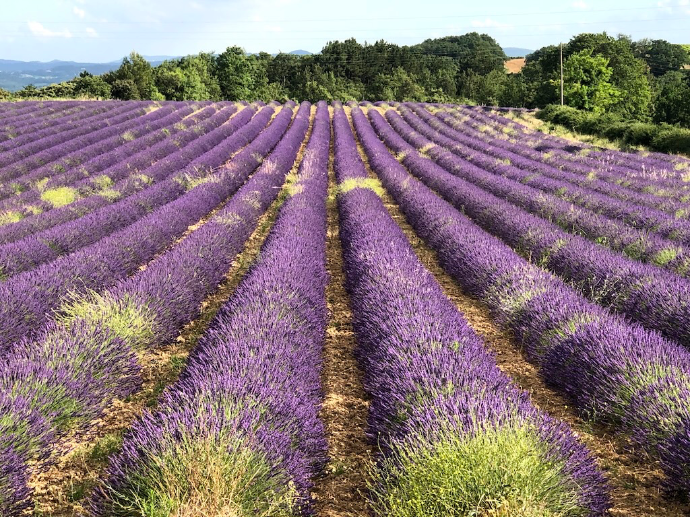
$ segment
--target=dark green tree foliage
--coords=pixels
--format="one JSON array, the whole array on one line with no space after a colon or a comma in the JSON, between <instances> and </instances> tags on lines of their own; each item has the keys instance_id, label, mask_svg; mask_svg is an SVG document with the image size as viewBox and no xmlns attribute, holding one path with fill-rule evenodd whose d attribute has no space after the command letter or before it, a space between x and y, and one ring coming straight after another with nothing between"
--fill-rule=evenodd
<instances>
[{"instance_id":1,"label":"dark green tree foliage","mask_svg":"<svg viewBox=\"0 0 690 517\"><path fill-rule=\"evenodd\" d=\"M526 57L526 63L520 74L524 80L525 98L525 106L530 108L543 107L550 104L554 104L560 101L559 89L553 87L553 82L559 79L560 75L560 50L558 46L551 45L540 49Z\"/></svg>"},{"instance_id":2,"label":"dark green tree foliage","mask_svg":"<svg viewBox=\"0 0 690 517\"><path fill-rule=\"evenodd\" d=\"M251 56L248 56L242 48L235 46L228 48L216 58L215 72L220 86L222 97L227 100L240 100L251 99L255 84L254 83L255 63Z\"/></svg>"},{"instance_id":3,"label":"dark green tree foliage","mask_svg":"<svg viewBox=\"0 0 690 517\"><path fill-rule=\"evenodd\" d=\"M485 34L480 34L474 32L459 36L451 36L435 39L428 39L412 48L422 54L450 57L454 60L460 72L471 71L481 75L486 75L495 70L503 70L504 62L508 59L501 47L493 38Z\"/></svg>"},{"instance_id":4,"label":"dark green tree foliage","mask_svg":"<svg viewBox=\"0 0 690 517\"><path fill-rule=\"evenodd\" d=\"M630 38L623 36L616 38L603 34L582 34L573 38L564 49L564 57L568 57L573 54L588 49L592 50L592 55L598 55L607 58L612 71L611 84L623 93L608 110L629 119L647 120L651 112L652 89L650 80L648 76L646 63L640 59L636 58L633 52L633 43Z\"/></svg>"},{"instance_id":5,"label":"dark green tree foliage","mask_svg":"<svg viewBox=\"0 0 690 517\"><path fill-rule=\"evenodd\" d=\"M74 87L74 93L76 96L80 96L99 99L107 99L111 98L111 87L102 77L93 75L86 71L82 71L77 78L73 79Z\"/></svg>"},{"instance_id":6,"label":"dark green tree foliage","mask_svg":"<svg viewBox=\"0 0 690 517\"><path fill-rule=\"evenodd\" d=\"M110 82L112 96L114 99L125 100L142 100L136 84L132 79L115 79Z\"/></svg>"},{"instance_id":7,"label":"dark green tree foliage","mask_svg":"<svg viewBox=\"0 0 690 517\"><path fill-rule=\"evenodd\" d=\"M686 127L690 127L690 72L686 71L673 71L667 73L657 80L655 105L654 122L661 123L678 124Z\"/></svg>"},{"instance_id":8,"label":"dark green tree foliage","mask_svg":"<svg viewBox=\"0 0 690 517\"><path fill-rule=\"evenodd\" d=\"M635 56L645 61L647 64L651 73L656 77L660 77L669 72L673 71L677 71L690 62L690 56L687 50L684 46L670 43L664 40L655 40L643 39L633 43L633 49Z\"/></svg>"},{"instance_id":9,"label":"dark green tree foliage","mask_svg":"<svg viewBox=\"0 0 690 517\"><path fill-rule=\"evenodd\" d=\"M524 77L520 74L507 74L499 95L498 106L525 107L528 93Z\"/></svg>"},{"instance_id":10,"label":"dark green tree foliage","mask_svg":"<svg viewBox=\"0 0 690 517\"><path fill-rule=\"evenodd\" d=\"M586 51L590 51L592 57L602 57L608 60L608 65L611 69L610 84L622 93L606 109L627 118L647 120L651 112L652 91L646 63L641 59L637 58L633 52L633 43L628 37L622 36L614 38L604 33L598 34L584 33L574 37L563 49L563 56L565 63L573 55ZM526 65L522 72L527 87L527 107L543 107L548 104L560 102L560 51L558 46L548 46L528 56Z\"/></svg>"},{"instance_id":11,"label":"dark green tree foliage","mask_svg":"<svg viewBox=\"0 0 690 517\"><path fill-rule=\"evenodd\" d=\"M271 63L273 59L271 55L262 51L259 55L251 56L255 63L254 72L254 79L253 98L265 101L275 100L284 101L289 99L286 89L278 82L271 82L269 75L269 71Z\"/></svg>"},{"instance_id":12,"label":"dark green tree foliage","mask_svg":"<svg viewBox=\"0 0 690 517\"><path fill-rule=\"evenodd\" d=\"M214 72L215 64L215 59L212 53L199 53L201 54L188 56L178 59L165 61L154 69L154 78L156 89L163 95L166 100L220 100L222 96L219 84Z\"/></svg>"},{"instance_id":13,"label":"dark green tree foliage","mask_svg":"<svg viewBox=\"0 0 690 517\"><path fill-rule=\"evenodd\" d=\"M384 100L415 101L421 101L426 99L426 94L424 89L418 82L417 78L413 75L408 74L403 67L397 67L390 75L386 74L379 74L376 79L372 90L376 96L372 98Z\"/></svg>"},{"instance_id":14,"label":"dark green tree foliage","mask_svg":"<svg viewBox=\"0 0 690 517\"><path fill-rule=\"evenodd\" d=\"M30 84L26 86L21 90L16 93L17 97L22 98L28 98L39 97L41 94L40 90L33 85L34 84Z\"/></svg>"},{"instance_id":15,"label":"dark green tree foliage","mask_svg":"<svg viewBox=\"0 0 690 517\"><path fill-rule=\"evenodd\" d=\"M113 97L122 100L137 100L141 99L160 100L165 99L158 91L155 84L155 78L154 71L150 63L143 56L133 51L129 56L124 58L122 64L117 70L104 74L103 78L111 87Z\"/></svg>"}]
</instances>

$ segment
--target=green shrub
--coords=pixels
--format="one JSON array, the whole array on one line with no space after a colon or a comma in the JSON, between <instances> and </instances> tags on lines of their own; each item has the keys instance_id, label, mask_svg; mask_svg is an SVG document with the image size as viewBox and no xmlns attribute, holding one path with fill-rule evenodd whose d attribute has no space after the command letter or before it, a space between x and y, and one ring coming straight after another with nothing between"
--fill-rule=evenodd
<instances>
[{"instance_id":1,"label":"green shrub","mask_svg":"<svg viewBox=\"0 0 690 517\"><path fill-rule=\"evenodd\" d=\"M690 130L673 127L666 127L658 131L652 142L651 147L655 150L663 152L674 153L679 153L690 154Z\"/></svg>"},{"instance_id":2,"label":"green shrub","mask_svg":"<svg viewBox=\"0 0 690 517\"><path fill-rule=\"evenodd\" d=\"M677 153L690 154L690 130L665 124L656 124L625 120L614 114L609 113L597 115L566 106L551 105L537 112L537 118L545 121L564 126L570 130L586 134L599 136L619 141L626 145L633 146L643 145L649 147L650 150L669 153Z\"/></svg>"}]
</instances>

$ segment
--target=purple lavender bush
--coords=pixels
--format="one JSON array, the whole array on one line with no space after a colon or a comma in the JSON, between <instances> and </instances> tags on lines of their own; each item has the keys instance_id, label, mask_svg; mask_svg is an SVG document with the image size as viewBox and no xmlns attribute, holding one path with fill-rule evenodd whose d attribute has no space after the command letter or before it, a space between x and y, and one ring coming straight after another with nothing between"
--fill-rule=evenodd
<instances>
[{"instance_id":1,"label":"purple lavender bush","mask_svg":"<svg viewBox=\"0 0 690 517\"><path fill-rule=\"evenodd\" d=\"M413 151L404 155L401 165L375 136L363 116L356 115L355 122L372 165L416 232L436 251L441 265L466 291L487 303L499 323L512 331L523 346L530 360L537 364L546 381L570 397L585 416L604 421L630 435L643 449L658 456L667 475L666 488L686 494L690 493L690 479L687 467L690 463L690 449L675 447L687 440L690 417L690 355L686 349L654 332L633 324L589 301L561 280L525 260L501 241L481 229L452 205L441 198L421 182L413 178L407 170L434 169L435 163ZM404 141L378 112L369 110L369 117L376 131L391 148Z\"/></svg>"},{"instance_id":2,"label":"purple lavender bush","mask_svg":"<svg viewBox=\"0 0 690 517\"><path fill-rule=\"evenodd\" d=\"M365 374L364 384L372 399L369 418L371 438L383 451L372 474L373 507L376 514L401 517L487 514L558 515L603 515L609 505L606 484L589 451L579 443L568 426L535 409L526 393L518 389L498 368L493 357L431 275L418 260L405 235L386 210L364 168L344 112L337 104L334 117L335 137L335 166L340 190L338 198L347 287L351 297L359 359ZM362 113L353 108L354 123L376 171L384 155L400 166L384 147L376 150L369 143L372 139L381 146L370 127L368 134L362 131Z\"/></svg>"},{"instance_id":3,"label":"purple lavender bush","mask_svg":"<svg viewBox=\"0 0 690 517\"><path fill-rule=\"evenodd\" d=\"M686 346L690 346L690 306L685 301L690 298L690 281L654 265L637 262L579 236L567 233L552 222L530 214L459 177L467 167L465 161L443 149L431 148L428 153L439 165L429 162L410 170L418 177L487 231L499 237L531 261L547 268L572 283L590 299L630 318ZM398 133L415 146L428 143L425 137L415 133L393 111L387 111L386 116ZM398 149L410 154L417 154L409 145ZM455 171L459 176L452 175L449 170Z\"/></svg>"},{"instance_id":4,"label":"purple lavender bush","mask_svg":"<svg viewBox=\"0 0 690 517\"><path fill-rule=\"evenodd\" d=\"M158 410L137 422L124 442L122 451L113 458L108 474L92 502L93 515L157 515L157 510L179 515L191 510L211 516L226 512L233 515L285 516L310 513L310 481L325 463L326 444L323 427L317 416L322 398L319 373L327 316L325 289L327 278L325 263L327 169L330 131L327 105L320 103L309 143L297 177L257 260L228 302L221 309L191 357L179 381L166 391ZM278 185L291 167L308 126L309 106L300 115L266 164L262 167L272 178L265 185L254 184L238 192L239 201L217 218L219 225L238 226L246 220L245 210L255 210L249 197L242 202L241 194L258 194L263 202L276 198Z\"/></svg>"},{"instance_id":5,"label":"purple lavender bush","mask_svg":"<svg viewBox=\"0 0 690 517\"><path fill-rule=\"evenodd\" d=\"M7 472L8 477L0 482L19 487L2 515L16 516L27 504L27 489L21 482L29 460L47 459L51 442L67 430L87 429L92 419L99 414L114 397L125 396L138 388L140 381L135 351L158 346L174 338L183 326L198 315L203 299L213 292L256 225L260 216L277 195L276 185L280 185L294 160L289 153L296 153L308 127L309 106L305 105L278 149L260 167L257 160L236 165L231 161L224 169L226 176L240 177L260 168L217 215L173 248L150 263L146 269L121 282L106 293L85 295L64 306L60 315L34 339L21 340L5 357L5 373L0 388L0 395L8 392L17 405L29 399L33 412L25 418L4 421L5 427L0 427L0 446L8 439L12 447L6 448L7 455L0 457L0 472ZM266 156L283 134L293 112L287 108L282 122L272 126L243 150L257 156ZM17 455L20 451L22 463L10 468Z\"/></svg>"}]
</instances>

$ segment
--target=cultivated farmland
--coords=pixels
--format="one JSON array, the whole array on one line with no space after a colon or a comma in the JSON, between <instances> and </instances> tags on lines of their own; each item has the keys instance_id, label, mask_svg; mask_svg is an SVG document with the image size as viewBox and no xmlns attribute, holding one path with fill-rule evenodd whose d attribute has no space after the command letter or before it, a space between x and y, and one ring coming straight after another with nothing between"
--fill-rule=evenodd
<instances>
[{"instance_id":1,"label":"cultivated farmland","mask_svg":"<svg viewBox=\"0 0 690 517\"><path fill-rule=\"evenodd\" d=\"M190 516L444 516L449 515L516 516L685 515L690 491L690 159L645 152L627 153L549 136L519 122L530 113L450 105L391 103L88 102L0 103L0 515Z\"/></svg>"}]
</instances>

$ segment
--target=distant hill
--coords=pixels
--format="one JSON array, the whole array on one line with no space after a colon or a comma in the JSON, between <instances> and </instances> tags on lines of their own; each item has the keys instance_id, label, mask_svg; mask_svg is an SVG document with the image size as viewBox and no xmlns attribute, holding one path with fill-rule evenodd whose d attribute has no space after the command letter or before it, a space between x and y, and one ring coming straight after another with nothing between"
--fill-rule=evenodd
<instances>
[{"instance_id":1,"label":"distant hill","mask_svg":"<svg viewBox=\"0 0 690 517\"><path fill-rule=\"evenodd\" d=\"M506 55L510 58L517 58L524 57L535 51L529 49L510 47L503 48Z\"/></svg>"},{"instance_id":2,"label":"distant hill","mask_svg":"<svg viewBox=\"0 0 690 517\"><path fill-rule=\"evenodd\" d=\"M30 84L40 87L69 80L77 76L83 71L87 71L95 75L99 75L118 68L121 64L121 60L104 63L87 63L55 60L47 62L30 61L30 62L0 59L0 88L10 91L17 91ZM175 58L170 56L144 56L154 66L165 60Z\"/></svg>"},{"instance_id":3,"label":"distant hill","mask_svg":"<svg viewBox=\"0 0 690 517\"><path fill-rule=\"evenodd\" d=\"M39 87L70 80L77 76L83 71L87 71L95 75L99 75L118 68L123 60L112 61L105 63L89 63L55 60L47 62L10 60L0 59L0 88L10 91L18 91L30 84ZM166 60L176 59L180 56L170 56L161 55L157 56L144 56L154 67ZM301 56L306 55L312 55L309 51L298 49L288 53Z\"/></svg>"}]
</instances>

